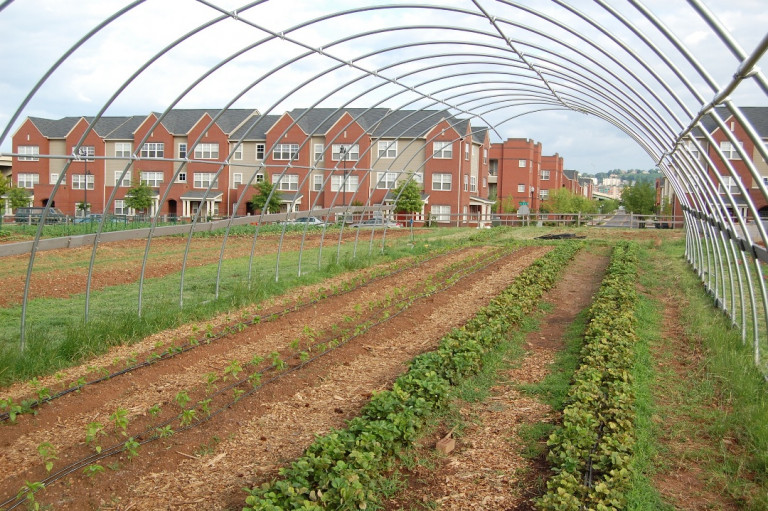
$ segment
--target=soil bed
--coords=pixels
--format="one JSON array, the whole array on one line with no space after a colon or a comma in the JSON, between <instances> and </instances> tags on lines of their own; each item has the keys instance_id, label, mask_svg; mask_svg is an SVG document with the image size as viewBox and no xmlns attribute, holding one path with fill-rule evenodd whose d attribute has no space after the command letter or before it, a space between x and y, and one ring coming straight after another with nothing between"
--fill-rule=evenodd
<instances>
[{"instance_id":1,"label":"soil bed","mask_svg":"<svg viewBox=\"0 0 768 511\"><path fill-rule=\"evenodd\" d=\"M324 433L357 414L374 390L386 388L414 356L433 347L450 328L461 325L509 284L522 269L547 252L548 247L527 247L505 256L477 272L469 274L452 287L415 301L409 308L300 369L292 371L232 405L202 425L138 447L138 455L130 460L125 452L100 461L105 471L87 478L80 468L37 494L38 502L68 509L241 509L244 499L242 488L275 478L278 468L302 453L317 433ZM141 441L143 428L179 413L174 397L186 390L194 403L209 395L205 385L207 374L218 373L221 388L225 370L234 360L245 363L255 354L268 358L272 352L284 353L288 344L306 334L306 326L314 332L327 331L358 316L359 308L402 292L410 292L459 261L472 258L491 248L474 248L444 256L339 297L331 297L305 309L248 328L178 356L72 394L41 407L37 416L21 416L16 425L2 426L0 438L0 469L4 473L0 488L2 500L16 494L26 481L41 481L47 476L36 447L47 441L56 448L55 471L94 451L85 441L85 425L98 421L105 425L102 447L126 439L115 430L109 416L119 409L127 409L129 424L126 433ZM153 336L154 342L184 338L189 328ZM146 410L158 402L163 409L157 419L148 415ZM144 354L148 344L133 349ZM111 353L102 360L110 360L116 353Z\"/></svg>"}]
</instances>

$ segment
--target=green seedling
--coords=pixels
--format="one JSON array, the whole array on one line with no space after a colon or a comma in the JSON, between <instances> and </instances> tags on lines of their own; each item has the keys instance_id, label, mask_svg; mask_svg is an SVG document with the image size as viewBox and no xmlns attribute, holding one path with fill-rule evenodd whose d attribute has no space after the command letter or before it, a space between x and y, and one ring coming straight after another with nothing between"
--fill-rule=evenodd
<instances>
[{"instance_id":1,"label":"green seedling","mask_svg":"<svg viewBox=\"0 0 768 511\"><path fill-rule=\"evenodd\" d=\"M113 421L115 427L115 431L119 431L123 436L127 435L126 431L127 427L129 421L127 417L129 412L124 408L120 407L109 417L111 421Z\"/></svg>"},{"instance_id":2,"label":"green seedling","mask_svg":"<svg viewBox=\"0 0 768 511\"><path fill-rule=\"evenodd\" d=\"M39 454L45 463L46 471L49 472L53 469L53 460L58 459L56 455L56 449L50 442L44 442L37 446L37 450Z\"/></svg>"},{"instance_id":3,"label":"green seedling","mask_svg":"<svg viewBox=\"0 0 768 511\"><path fill-rule=\"evenodd\" d=\"M188 391L181 391L176 394L175 398L175 402L183 409L187 404L190 400L190 398L187 392Z\"/></svg>"},{"instance_id":4,"label":"green seedling","mask_svg":"<svg viewBox=\"0 0 768 511\"><path fill-rule=\"evenodd\" d=\"M102 448L98 443L98 437L101 436L106 435L103 424L97 421L89 423L86 427L86 444L93 444L95 449L97 453L101 453Z\"/></svg>"},{"instance_id":5,"label":"green seedling","mask_svg":"<svg viewBox=\"0 0 768 511\"><path fill-rule=\"evenodd\" d=\"M175 433L174 432L170 425L167 425L162 427L156 428L157 433L160 438L166 438L171 436Z\"/></svg>"},{"instance_id":6,"label":"green seedling","mask_svg":"<svg viewBox=\"0 0 768 511\"><path fill-rule=\"evenodd\" d=\"M237 379L239 373L242 372L242 368L238 360L232 360L229 365L224 369L225 381L227 376L228 375L232 375L234 379Z\"/></svg>"},{"instance_id":7,"label":"green seedling","mask_svg":"<svg viewBox=\"0 0 768 511\"><path fill-rule=\"evenodd\" d=\"M96 464L91 464L93 465L89 465L83 469L83 473L88 477L91 478L95 476L97 474L103 472L105 470L103 466Z\"/></svg>"},{"instance_id":8,"label":"green seedling","mask_svg":"<svg viewBox=\"0 0 768 511\"><path fill-rule=\"evenodd\" d=\"M192 409L186 409L182 411L181 425L184 426L193 422L196 416L196 410Z\"/></svg>"},{"instance_id":9,"label":"green seedling","mask_svg":"<svg viewBox=\"0 0 768 511\"><path fill-rule=\"evenodd\" d=\"M127 454L129 460L138 455L138 449L140 446L139 442L132 437L130 437L125 443L124 446Z\"/></svg>"},{"instance_id":10,"label":"green seedling","mask_svg":"<svg viewBox=\"0 0 768 511\"><path fill-rule=\"evenodd\" d=\"M159 403L157 403L152 406L147 410L150 415L154 417L156 417L160 414L161 410L161 407Z\"/></svg>"}]
</instances>

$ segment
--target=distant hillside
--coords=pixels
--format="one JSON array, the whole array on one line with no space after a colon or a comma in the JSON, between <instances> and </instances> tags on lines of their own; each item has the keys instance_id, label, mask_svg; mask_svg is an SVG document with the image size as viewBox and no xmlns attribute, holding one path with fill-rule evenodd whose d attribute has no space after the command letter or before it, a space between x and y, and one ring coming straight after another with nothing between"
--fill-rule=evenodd
<instances>
[{"instance_id":1,"label":"distant hillside","mask_svg":"<svg viewBox=\"0 0 768 511\"><path fill-rule=\"evenodd\" d=\"M618 177L628 184L634 181L638 182L643 181L648 181L654 184L656 179L663 177L663 173L656 168L646 170L636 169L624 170L618 169L605 172L599 172L593 175L598 179L598 182L602 182L603 178L608 178L612 176Z\"/></svg>"}]
</instances>

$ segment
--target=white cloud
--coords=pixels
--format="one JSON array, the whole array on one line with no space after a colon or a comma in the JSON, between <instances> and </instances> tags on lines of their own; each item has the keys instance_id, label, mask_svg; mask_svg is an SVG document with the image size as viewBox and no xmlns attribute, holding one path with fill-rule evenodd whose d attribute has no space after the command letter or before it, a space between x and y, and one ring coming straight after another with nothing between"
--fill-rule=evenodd
<instances>
[{"instance_id":1,"label":"white cloud","mask_svg":"<svg viewBox=\"0 0 768 511\"><path fill-rule=\"evenodd\" d=\"M553 108L535 97L542 85L486 18L449 11L453 8L479 13L473 2L465 0L427 0L439 9L404 9L405 0L374 1L350 0L268 0L195 34L150 65L121 93L107 115L137 114L166 109L192 82L248 45L306 21L307 26L257 47L231 60L194 88L179 104L184 107L220 107L247 89L247 93L235 106L266 110L278 103L273 112L310 105L330 93L323 105L342 105L361 95L356 107L394 96L385 106L402 106L418 96L385 79L369 77L335 93L334 88L362 74L352 66L332 71L339 61L318 54L302 59L281 70L272 70L309 49L321 47L337 59L358 59L363 55L401 44L443 42L384 52L358 61L366 71L395 66L381 74L391 79L415 72L400 83L420 86L420 92L451 99L448 103L480 108L489 123L500 123L499 135L533 138L543 143L545 153L561 153L568 167L591 172L620 167L649 168L654 162L624 133L604 121L572 112L541 112L503 121L526 111ZM685 121L685 115L659 83L628 54L578 16L553 3L523 0L532 8L587 36L618 59L618 63L565 30L506 4L482 0L479 4L501 20L518 22L517 28L502 22L502 30L525 59L544 72L553 85L569 102L585 102L625 121L644 123L654 119L653 108L662 116L669 117L656 101L628 103L635 93L648 97L649 86ZM194 0L147 0L79 48L38 92L23 114L56 118L68 115L94 115L136 70L177 37L222 14ZM12 3L0 13L0 31L11 44L0 45L0 60L7 64L0 80L0 126L6 124L24 97L59 56L95 25L125 5L124 0L79 0L77 10L62 1L28 0ZM689 5L661 0L644 1L702 61L704 65L722 85L734 74L736 60ZM711 0L707 1L748 52L764 37L768 19L763 0ZM662 76L694 112L700 106L672 72L627 29L595 3L572 2L576 6L647 60L650 68ZM665 51L675 51L633 7L622 4L616 7ZM382 4L387 7L310 23L330 13ZM762 92L746 85L735 94L746 101L766 103ZM520 61L520 67L506 65L489 64L486 54ZM212 0L226 11L239 8L241 0ZM691 79L707 100L714 95L697 76ZM331 42L370 30L371 34L328 47ZM687 74L693 70L679 55L672 58ZM424 29L423 25L445 26L457 29ZM426 57L405 65L400 62L417 57ZM407 30L384 30L396 26L412 27ZM2 150L10 150L10 140L4 140ZM628 77L622 66L639 77ZM616 73L626 85L606 72ZM493 100L505 108L494 109ZM466 56L442 55L463 52ZM469 85L478 80L486 85Z\"/></svg>"}]
</instances>

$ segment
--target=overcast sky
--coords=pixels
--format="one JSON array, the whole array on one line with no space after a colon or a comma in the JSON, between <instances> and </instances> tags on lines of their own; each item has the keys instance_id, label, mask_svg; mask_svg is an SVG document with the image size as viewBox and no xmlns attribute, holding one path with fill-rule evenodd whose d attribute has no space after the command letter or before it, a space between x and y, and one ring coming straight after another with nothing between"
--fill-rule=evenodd
<instances>
[{"instance_id":1,"label":"overcast sky","mask_svg":"<svg viewBox=\"0 0 768 511\"><path fill-rule=\"evenodd\" d=\"M96 114L116 94L105 115L126 115L162 111L179 98L179 108L220 108L227 104L277 114L295 108L314 106L384 106L392 108L452 107L463 116L493 128L492 141L510 137L531 138L542 143L544 153L564 156L566 167L590 173L619 168L650 168L655 165L648 152L618 127L596 116L565 109L561 104L580 105L609 119L618 114L618 124L650 141L652 152L691 118L687 112L698 112L701 102L638 38L595 2L566 1L582 10L609 32L603 35L557 2L534 0L507 3L482 0L423 0L446 10L408 9L377 9L334 17L279 36L293 26L336 12L368 5L396 6L404 2L381 0L266 0L246 10L233 0L146 0L113 22L71 54L36 92L0 146L3 152L11 152L10 137L26 116L53 118ZM0 63L0 129L5 129L31 89L69 48L106 18L129 4L126 0L15 0L0 11ZM739 64L685 0L644 0L644 4L687 46L719 86L727 84ZM768 18L765 0L705 0L705 5L713 11L746 53L751 53L765 36ZM707 102L715 95L710 88L627 0L606 1L659 45ZM213 6L240 11L237 16L198 31L155 59L180 36L221 14ZM765 96L748 82L733 95L740 105L768 106ZM548 21L509 4L528 5L556 21ZM670 127L649 120L648 107L660 112ZM225 60L220 68L183 94L198 79ZM478 5L500 21L494 26L483 16ZM632 51L649 63L647 69L633 60ZM151 60L151 64L131 81L130 76ZM621 49L611 35L628 46ZM656 130L650 139L644 127ZM553 98L546 85L558 92Z\"/></svg>"}]
</instances>

